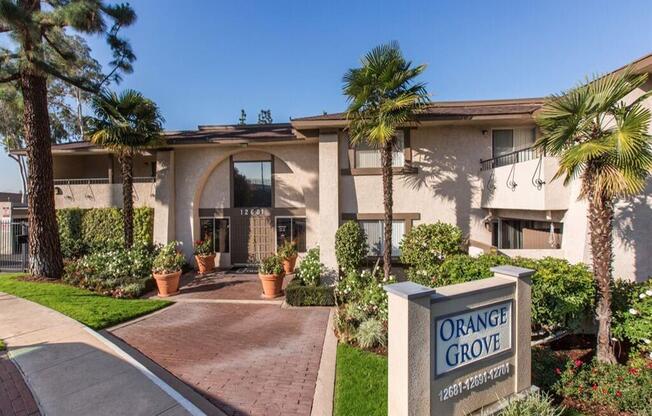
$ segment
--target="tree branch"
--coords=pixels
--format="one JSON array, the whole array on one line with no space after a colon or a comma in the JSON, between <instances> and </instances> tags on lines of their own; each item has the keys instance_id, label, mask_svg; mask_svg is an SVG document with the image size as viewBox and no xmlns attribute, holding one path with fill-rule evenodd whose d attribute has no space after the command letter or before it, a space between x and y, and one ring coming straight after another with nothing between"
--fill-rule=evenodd
<instances>
[{"instance_id":1,"label":"tree branch","mask_svg":"<svg viewBox=\"0 0 652 416\"><path fill-rule=\"evenodd\" d=\"M0 84L14 81L18 80L20 78L20 74L18 73L14 74L12 74L8 76L1 78L0 79Z\"/></svg>"},{"instance_id":2,"label":"tree branch","mask_svg":"<svg viewBox=\"0 0 652 416\"><path fill-rule=\"evenodd\" d=\"M75 57L74 53L66 53L59 48L55 43L50 40L45 31L42 34L48 45L60 56L66 61L68 61L74 58Z\"/></svg>"},{"instance_id":3,"label":"tree branch","mask_svg":"<svg viewBox=\"0 0 652 416\"><path fill-rule=\"evenodd\" d=\"M51 75L62 80L63 81L81 89L92 94L97 94L99 91L99 86L96 84L88 83L86 79L74 77L66 75L53 66L45 62L39 60L35 62L42 70Z\"/></svg>"}]
</instances>

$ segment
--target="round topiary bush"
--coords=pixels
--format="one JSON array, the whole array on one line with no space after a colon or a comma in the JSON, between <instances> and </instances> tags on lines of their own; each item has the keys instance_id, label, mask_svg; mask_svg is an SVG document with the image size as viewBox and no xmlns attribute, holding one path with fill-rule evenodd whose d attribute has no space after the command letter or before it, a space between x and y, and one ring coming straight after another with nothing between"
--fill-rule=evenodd
<instances>
[{"instance_id":1,"label":"round topiary bush","mask_svg":"<svg viewBox=\"0 0 652 416\"><path fill-rule=\"evenodd\" d=\"M411 229L403 238L400 245L401 254L400 258L402 263L408 266L408 275L411 280L424 284L435 275L438 267L448 256L456 254L462 253L463 239L462 231L457 227L453 225L441 222L437 222L432 224L422 224Z\"/></svg>"},{"instance_id":2,"label":"round topiary bush","mask_svg":"<svg viewBox=\"0 0 652 416\"><path fill-rule=\"evenodd\" d=\"M350 272L358 270L367 253L367 245L366 236L361 226L356 221L348 221L337 229L335 237L335 249L338 266L345 275Z\"/></svg>"}]
</instances>

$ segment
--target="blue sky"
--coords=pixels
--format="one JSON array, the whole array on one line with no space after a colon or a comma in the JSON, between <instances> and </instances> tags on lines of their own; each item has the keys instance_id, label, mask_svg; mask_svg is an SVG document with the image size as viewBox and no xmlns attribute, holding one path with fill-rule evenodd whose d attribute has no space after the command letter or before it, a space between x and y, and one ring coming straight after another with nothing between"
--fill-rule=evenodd
<instances>
[{"instance_id":1,"label":"blue sky","mask_svg":"<svg viewBox=\"0 0 652 416\"><path fill-rule=\"evenodd\" d=\"M193 129L199 124L236 123L242 107L254 123L260 108L270 108L275 122L282 122L294 117L339 111L347 104L341 93L341 78L347 68L357 65L361 55L379 43L397 39L410 60L429 65L423 77L434 100L486 99L542 96L571 87L588 75L610 71L652 51L652 9L645 0L620 2L599 0L573 1L292 1L219 1L131 0L139 18L135 25L123 32L130 40L138 58L134 71L116 89L131 88L139 90L159 104L166 119L166 129ZM0 191L19 190L17 167L3 154L0 158ZM109 53L102 40L93 37L89 42L101 63L109 62Z\"/></svg>"}]
</instances>

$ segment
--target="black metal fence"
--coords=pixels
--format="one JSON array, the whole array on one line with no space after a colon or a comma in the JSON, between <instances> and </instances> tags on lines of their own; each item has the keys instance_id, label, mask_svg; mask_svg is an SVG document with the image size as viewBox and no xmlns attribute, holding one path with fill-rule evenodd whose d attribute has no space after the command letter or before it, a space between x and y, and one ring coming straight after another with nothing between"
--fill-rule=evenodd
<instances>
[{"instance_id":1,"label":"black metal fence","mask_svg":"<svg viewBox=\"0 0 652 416\"><path fill-rule=\"evenodd\" d=\"M488 170L504 166L527 161L535 159L546 155L543 149L533 147L529 147L489 159L481 161L481 171Z\"/></svg>"},{"instance_id":2,"label":"black metal fence","mask_svg":"<svg viewBox=\"0 0 652 416\"><path fill-rule=\"evenodd\" d=\"M28 230L26 222L2 222L0 225L0 271L23 271L27 270L28 264L28 251L27 247L28 237Z\"/></svg>"}]
</instances>

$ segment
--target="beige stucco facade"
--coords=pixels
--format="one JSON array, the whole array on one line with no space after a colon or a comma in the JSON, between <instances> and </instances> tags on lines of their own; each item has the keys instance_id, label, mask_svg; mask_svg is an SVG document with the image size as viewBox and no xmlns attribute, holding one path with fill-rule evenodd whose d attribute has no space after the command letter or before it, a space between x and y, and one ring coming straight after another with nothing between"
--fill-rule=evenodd
<instances>
[{"instance_id":1,"label":"beige stucco facade","mask_svg":"<svg viewBox=\"0 0 652 416\"><path fill-rule=\"evenodd\" d=\"M153 206L155 213L154 237L157 242L182 241L185 255L191 258L193 242L200 238L200 219L225 217L231 221L230 235L231 247L241 231L241 216L267 216L270 227L274 227L278 218L305 218L305 250L320 245L322 262L332 271L336 269L334 246L335 231L347 219L378 220L383 212L382 178L379 169L355 167L355 153L346 136L346 120L339 116L323 115L270 126L200 126L197 131L168 133L168 147L141 154L134 160L135 206ZM541 104L541 99L476 102L435 103L432 107L435 116L404 128L404 166L397 167L393 180L395 218L405 224L404 231L416 225L441 221L457 225L468 238L471 253L487 252L493 246L506 255L540 258L550 256L591 264L585 202L578 199L580 185L576 180L565 186L562 179L554 179L559 164L555 158L531 151L522 142L524 135L514 133L514 150L519 153L505 163L495 158L493 131L508 130L537 134L534 114ZM54 149L55 199L57 208L122 206L119 166L109 152L90 146L62 146ZM651 275L652 180L643 194L617 203L614 239L614 272L617 277L642 280ZM261 210L241 210L234 206L233 164L239 161L270 161L272 166L272 203ZM504 223L531 226L540 240L545 239L546 227L550 224L551 244L533 247L497 247L498 231ZM234 264L232 251L218 254L218 265L226 267ZM652 88L650 81L627 100L633 100ZM652 97L644 103L652 109Z\"/></svg>"}]
</instances>

